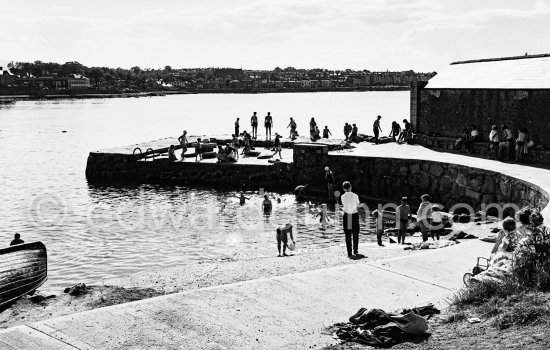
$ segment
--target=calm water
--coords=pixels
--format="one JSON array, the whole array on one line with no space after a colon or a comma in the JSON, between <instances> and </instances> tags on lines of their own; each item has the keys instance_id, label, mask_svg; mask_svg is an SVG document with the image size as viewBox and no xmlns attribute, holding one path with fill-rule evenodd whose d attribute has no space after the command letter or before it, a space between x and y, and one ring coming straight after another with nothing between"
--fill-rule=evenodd
<instances>
[{"instance_id":1,"label":"calm water","mask_svg":"<svg viewBox=\"0 0 550 350\"><path fill-rule=\"evenodd\" d=\"M343 242L339 222L332 207L329 214L333 219L326 231L322 232L313 216L318 210L319 203L297 203L290 194L272 194L282 199L270 215L263 215L260 209L260 195L250 193L251 198L245 206L239 205L236 194L197 189L148 185L129 187L89 186L85 178L86 157L89 151L171 136L178 136L184 128L191 135L217 135L231 133L236 116L242 119L242 128L247 129L251 112L257 111L262 122L267 110L274 116L274 130L286 135L289 116L295 117L302 135L307 133L309 119L314 116L320 125L328 125L335 136L341 137L343 122L357 122L360 132L368 133L376 115L381 114L384 134L388 134L391 121L404 119L409 114L409 92L333 92L329 93L234 95L183 95L147 98L21 102L8 106L0 106L0 190L2 202L0 220L0 242L6 246L17 231L25 241L40 240L47 245L49 257L49 280L46 287L55 288L78 282L93 282L146 269L182 265L205 259L244 258L275 254L274 229L281 223L290 222L295 225L299 249L311 249Z\"/></svg>"}]
</instances>

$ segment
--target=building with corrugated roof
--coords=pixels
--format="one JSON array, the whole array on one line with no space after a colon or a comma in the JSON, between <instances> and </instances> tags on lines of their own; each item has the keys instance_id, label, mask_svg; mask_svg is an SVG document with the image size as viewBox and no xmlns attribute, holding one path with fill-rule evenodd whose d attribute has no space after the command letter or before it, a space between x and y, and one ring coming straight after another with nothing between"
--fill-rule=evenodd
<instances>
[{"instance_id":1,"label":"building with corrugated roof","mask_svg":"<svg viewBox=\"0 0 550 350\"><path fill-rule=\"evenodd\" d=\"M426 83L413 83L411 90L411 121L418 132L425 134L438 134L451 137L458 136L465 127L476 125L482 137L487 139L492 125L507 124L517 137L518 128L527 128L535 143L550 149L550 65L550 54L544 54L454 62L446 70L442 71Z\"/></svg>"}]
</instances>

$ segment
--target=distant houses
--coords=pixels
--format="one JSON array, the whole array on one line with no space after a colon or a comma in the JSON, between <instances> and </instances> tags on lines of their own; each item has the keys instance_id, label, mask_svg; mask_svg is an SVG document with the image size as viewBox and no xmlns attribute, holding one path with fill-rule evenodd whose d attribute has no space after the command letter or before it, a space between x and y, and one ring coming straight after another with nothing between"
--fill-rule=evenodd
<instances>
[{"instance_id":1,"label":"distant houses","mask_svg":"<svg viewBox=\"0 0 550 350\"><path fill-rule=\"evenodd\" d=\"M61 64L36 61L32 63L19 62L10 64L11 71L5 68L0 71L0 88L16 88L23 92L25 88L36 88L46 90L96 90L113 92L120 91L182 90L199 91L197 90L280 91L286 90L290 91L301 90L306 91L344 89L377 89L408 88L412 82L429 80L436 73L416 73L412 71L376 72L365 70L356 70L298 69L291 67L282 69L278 67L272 70L248 70L240 68L194 68L174 69L167 65L164 69L142 69L136 66L129 69L101 67L87 67L77 62L68 62Z\"/></svg>"}]
</instances>

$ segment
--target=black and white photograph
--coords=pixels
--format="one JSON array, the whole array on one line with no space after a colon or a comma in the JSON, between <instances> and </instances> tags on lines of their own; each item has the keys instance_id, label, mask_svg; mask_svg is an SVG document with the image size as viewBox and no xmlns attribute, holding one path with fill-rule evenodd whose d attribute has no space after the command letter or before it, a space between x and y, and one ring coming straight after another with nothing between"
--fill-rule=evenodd
<instances>
[{"instance_id":1,"label":"black and white photograph","mask_svg":"<svg viewBox=\"0 0 550 350\"><path fill-rule=\"evenodd\" d=\"M0 0L0 305L0 350L149 349L234 350L361 350L550 349L550 27L550 0L154 0Z\"/></svg>"}]
</instances>

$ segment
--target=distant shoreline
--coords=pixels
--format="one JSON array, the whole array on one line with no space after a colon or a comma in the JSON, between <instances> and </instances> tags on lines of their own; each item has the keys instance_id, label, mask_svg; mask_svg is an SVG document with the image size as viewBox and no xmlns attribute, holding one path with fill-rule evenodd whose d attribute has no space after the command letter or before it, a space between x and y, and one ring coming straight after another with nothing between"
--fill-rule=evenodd
<instances>
[{"instance_id":1,"label":"distant shoreline","mask_svg":"<svg viewBox=\"0 0 550 350\"><path fill-rule=\"evenodd\" d=\"M89 91L85 93L61 93L38 95L36 93L20 94L0 94L0 99L20 101L21 100L28 100L32 101L39 100L72 99L114 98L133 98L173 95L198 94L254 94L277 93L298 93L321 92L347 92L370 91L409 91L409 86L380 86L372 87L349 88L345 87L339 88L315 89L299 88L300 89L277 88L247 89L237 89L233 88L221 89L193 89L172 91L156 90L152 91L136 92L105 93L93 92Z\"/></svg>"}]
</instances>

